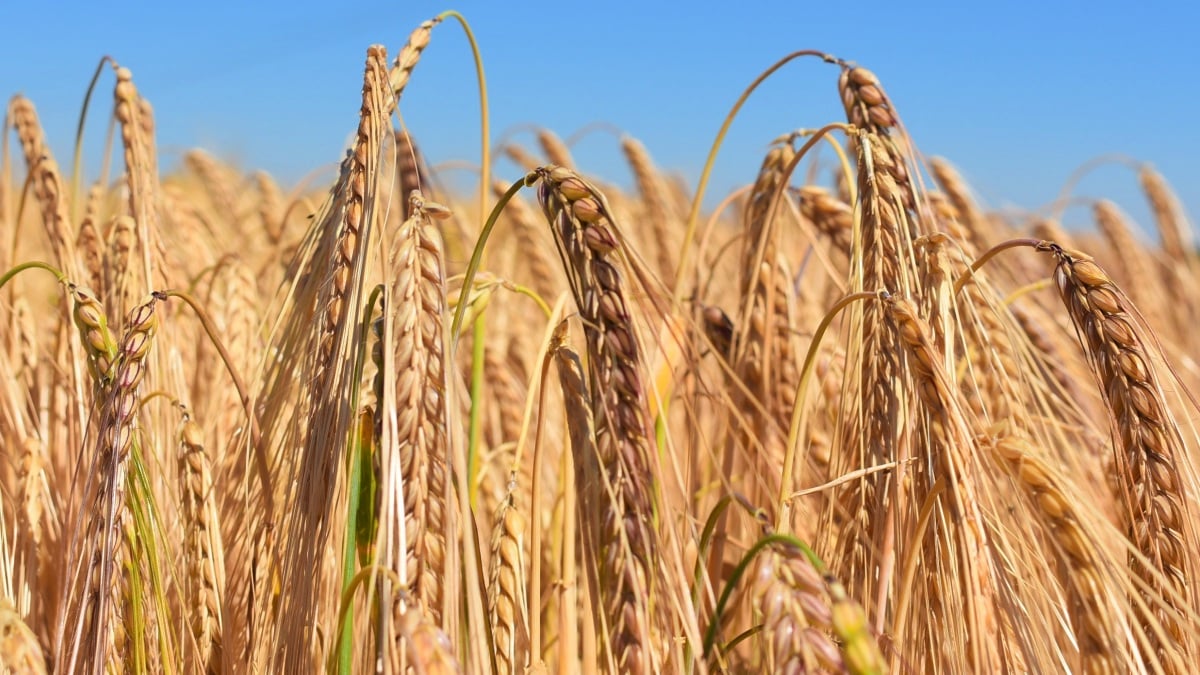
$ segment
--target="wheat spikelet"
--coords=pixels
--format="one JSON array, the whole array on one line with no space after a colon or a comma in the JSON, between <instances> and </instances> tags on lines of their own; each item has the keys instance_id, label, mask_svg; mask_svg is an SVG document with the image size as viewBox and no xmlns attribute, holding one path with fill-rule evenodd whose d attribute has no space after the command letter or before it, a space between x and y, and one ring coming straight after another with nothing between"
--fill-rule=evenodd
<instances>
[{"instance_id":1,"label":"wheat spikelet","mask_svg":"<svg viewBox=\"0 0 1200 675\"><path fill-rule=\"evenodd\" d=\"M404 609L403 593L399 593L396 604L397 633L402 642L402 647L392 653L392 661L395 666L404 663L411 664L411 671L420 675L460 675L463 671L455 655L454 649L448 636L417 609Z\"/></svg>"},{"instance_id":2,"label":"wheat spikelet","mask_svg":"<svg viewBox=\"0 0 1200 675\"><path fill-rule=\"evenodd\" d=\"M821 576L799 552L780 546L766 554L756 573L755 609L762 621L763 657L762 672L791 673L822 672L842 672L846 669L837 646L825 632L831 625L830 605Z\"/></svg>"},{"instance_id":3,"label":"wheat spikelet","mask_svg":"<svg viewBox=\"0 0 1200 675\"><path fill-rule=\"evenodd\" d=\"M1112 608L1116 599L1109 597L1110 585L1104 583L1105 577L1099 552L1083 526L1076 500L1064 493L1063 481L1033 450L1028 440L1016 435L1004 434L991 444L991 453L996 462L1020 483L1032 504L1045 518L1045 525L1057 545L1056 552L1069 569L1062 577L1069 592L1071 626L1077 635L1083 673L1115 673L1123 670L1119 665L1114 639L1121 634L1114 621Z\"/></svg>"},{"instance_id":4,"label":"wheat spikelet","mask_svg":"<svg viewBox=\"0 0 1200 675\"><path fill-rule=\"evenodd\" d=\"M98 673L106 662L111 662L119 651L118 638L120 623L116 616L123 591L116 568L120 563L128 518L126 496L126 480L129 456L135 444L136 422L140 386L145 375L148 356L158 324L154 306L165 296L155 293L132 310L126 321L127 327L117 350L113 379L103 398L96 453L98 487L93 498L82 544L75 555L87 558L82 590L74 583L73 610L76 615L73 631L84 640L67 646L70 651L57 657L55 662L67 664L72 671L79 665ZM84 664L76 664L80 647L84 650Z\"/></svg>"},{"instance_id":5,"label":"wheat spikelet","mask_svg":"<svg viewBox=\"0 0 1200 675\"><path fill-rule=\"evenodd\" d=\"M650 522L655 509L654 456L649 444L650 432L645 420L646 399L642 381L640 352L617 269L610 260L618 241L604 197L567 168L551 167L539 171L539 200L557 243L585 329L589 354L590 383L597 453L607 498L597 497L603 516L592 535L593 558L599 562L598 578L613 667L622 672L658 672L659 657L651 635L651 602L654 597L658 544Z\"/></svg>"},{"instance_id":6,"label":"wheat spikelet","mask_svg":"<svg viewBox=\"0 0 1200 675\"><path fill-rule=\"evenodd\" d=\"M1150 325L1164 327L1168 325L1157 312L1158 304L1150 301L1166 294L1160 283L1160 277L1152 272L1152 263L1147 259L1132 232L1128 221L1115 204L1107 200L1100 200L1093 206L1094 216L1100 230L1106 238L1123 273L1123 287L1132 289L1134 301L1144 308L1143 313Z\"/></svg>"},{"instance_id":7,"label":"wheat spikelet","mask_svg":"<svg viewBox=\"0 0 1200 675\"><path fill-rule=\"evenodd\" d=\"M1055 282L1086 351L1117 428L1116 471L1120 478L1122 516L1131 541L1144 558L1133 556L1130 561L1132 572L1146 584L1140 592L1162 633L1149 621L1142 624L1158 658L1170 660L1169 645L1190 645L1193 568L1185 552L1195 545L1179 465L1185 451L1177 428L1166 405L1153 364L1128 309L1129 304L1106 273L1088 256L1051 244L1044 247L1056 258Z\"/></svg>"},{"instance_id":8,"label":"wheat spikelet","mask_svg":"<svg viewBox=\"0 0 1200 675\"><path fill-rule=\"evenodd\" d=\"M132 74L127 68L116 67L117 82L114 89L114 116L120 123L128 189L128 208L134 222L133 246L137 246L142 265L141 276L137 281L136 288L161 287L152 276L151 257L152 240L158 233L156 202L158 198L158 175L156 158L153 152L153 139L146 134L152 123L147 117L148 110L139 102L141 98L132 80ZM124 316L125 306L118 306Z\"/></svg>"},{"instance_id":9,"label":"wheat spikelet","mask_svg":"<svg viewBox=\"0 0 1200 675\"><path fill-rule=\"evenodd\" d=\"M503 150L505 156L520 167L524 171L528 172L537 169L542 163L528 151L521 146L512 143L504 145Z\"/></svg>"},{"instance_id":10,"label":"wheat spikelet","mask_svg":"<svg viewBox=\"0 0 1200 675\"><path fill-rule=\"evenodd\" d=\"M986 235L990 225L971 194L969 188L955 167L942 157L930 158L929 165L931 172L956 212L956 220L966 227L966 237L955 235L961 242L968 256L974 258L976 250L985 250L987 246Z\"/></svg>"},{"instance_id":11,"label":"wheat spikelet","mask_svg":"<svg viewBox=\"0 0 1200 675\"><path fill-rule=\"evenodd\" d=\"M676 222L668 200L667 191L645 147L636 139L626 136L621 139L621 148L633 173L644 210L642 217L648 223L659 273L662 279L674 278L674 259L678 252L677 238L671 228Z\"/></svg>"},{"instance_id":12,"label":"wheat spikelet","mask_svg":"<svg viewBox=\"0 0 1200 675\"><path fill-rule=\"evenodd\" d=\"M215 498L210 459L205 448L201 430L186 414L179 430L180 455L179 460L180 482L183 488L181 504L187 566L189 571L191 627L197 650L195 669L207 673L221 673L222 631L222 617L221 600L225 590L224 556L219 519Z\"/></svg>"},{"instance_id":13,"label":"wheat spikelet","mask_svg":"<svg viewBox=\"0 0 1200 675\"><path fill-rule=\"evenodd\" d=\"M974 428L957 407L954 388L942 365L942 359L934 345L928 327L910 300L890 295L883 300L887 315L894 325L907 356L907 369L913 378L916 390L928 414L929 460L936 472L930 483L941 478L949 481L951 503L947 519L953 523L954 552L959 558L961 588L952 587L934 595L936 600L949 601L959 592L965 599L968 643L961 646L969 655L970 668L976 672L1000 672L999 638L995 604L997 595L987 531L980 507L978 476L971 459L979 454L974 449ZM941 547L935 547L936 555L941 555Z\"/></svg>"},{"instance_id":14,"label":"wheat spikelet","mask_svg":"<svg viewBox=\"0 0 1200 675\"><path fill-rule=\"evenodd\" d=\"M1139 170L1138 176L1139 182L1151 206L1161 240L1163 252L1172 260L1192 266L1192 236L1189 225L1177 198L1164 177L1149 164L1145 164Z\"/></svg>"},{"instance_id":15,"label":"wheat spikelet","mask_svg":"<svg viewBox=\"0 0 1200 675\"><path fill-rule=\"evenodd\" d=\"M383 457L398 456L399 475L393 489L403 489L404 545L403 564L398 571L410 595L437 626L443 618L443 589L448 531L447 511L451 506L447 436L446 377L443 330L446 294L441 247L430 218L444 211L415 192L410 198L412 215L397 232L392 262L395 276L391 289L393 332L392 370L396 373L394 403L398 422L393 436L381 432Z\"/></svg>"},{"instance_id":16,"label":"wheat spikelet","mask_svg":"<svg viewBox=\"0 0 1200 675\"><path fill-rule=\"evenodd\" d=\"M96 226L98 216L97 209L97 202L102 191L99 185L94 185L89 192L88 207L79 228L75 244L79 259L80 271L86 280L85 284L104 290L101 285L103 281L104 243L103 238Z\"/></svg>"},{"instance_id":17,"label":"wheat spikelet","mask_svg":"<svg viewBox=\"0 0 1200 675\"><path fill-rule=\"evenodd\" d=\"M357 138L326 203L314 217L314 226L295 265L306 265L290 296L280 344L270 348L293 349L308 355L300 370L285 363L272 364L267 375L266 396L278 391L277 412L286 417L272 420L266 434L276 449L297 446L296 454L286 458L284 480L295 483L294 493L287 496L293 506L286 510L282 574L294 581L283 596L279 621L274 625L276 648L274 668L289 672L306 672L322 661L328 643L315 632L335 619L336 604L325 595L335 571L326 550L332 533L346 515L338 500L344 498L341 465L344 449L357 413L348 394L363 347L360 331L367 244L379 223L383 185L381 148L390 134L388 120L395 103L388 81L385 49L375 44L367 49ZM292 415L305 415L312 422L307 429L294 429L289 421Z\"/></svg>"},{"instance_id":18,"label":"wheat spikelet","mask_svg":"<svg viewBox=\"0 0 1200 675\"><path fill-rule=\"evenodd\" d=\"M0 599L0 666L13 675L44 675L48 672L43 654L36 636L9 601Z\"/></svg>"},{"instance_id":19,"label":"wheat spikelet","mask_svg":"<svg viewBox=\"0 0 1200 675\"><path fill-rule=\"evenodd\" d=\"M856 381L858 400L844 408L842 449L831 459L830 473L837 476L861 467L905 459L908 451L902 447L897 421L901 406L899 389L902 378L899 357L902 350L894 325L884 320L884 307L868 302L862 311L860 340L848 356L855 369L847 371L847 378ZM858 156L858 196L861 206L861 241L851 261L853 291L872 291L883 289L910 294L916 283L911 257L913 234L901 191L892 174L877 163L895 164L879 137L865 132L856 141ZM872 548L878 550L886 535L888 504L895 504L896 496L885 493L898 489L894 483L885 486L880 475L868 475L841 488L832 508L849 515L851 521L838 528L819 528L828 533L828 541L816 543L831 546L830 565L864 597L870 597L876 579L887 580L887 575L875 574ZM825 513L825 520L840 520L836 513Z\"/></svg>"},{"instance_id":20,"label":"wheat spikelet","mask_svg":"<svg viewBox=\"0 0 1200 675\"><path fill-rule=\"evenodd\" d=\"M558 277L554 271L551 262L544 253L544 238L537 213L519 194L513 196L506 207L505 212L511 216L513 221L513 228L520 253L520 267L528 269L528 278L532 289L543 297L551 297L556 291L556 281ZM497 181L493 185L493 192L498 197L504 194L509 187L502 182Z\"/></svg>"},{"instance_id":21,"label":"wheat spikelet","mask_svg":"<svg viewBox=\"0 0 1200 675\"><path fill-rule=\"evenodd\" d=\"M495 645L497 673L504 675L524 672L529 658L529 612L526 595L526 567L525 518L513 502L514 479L507 496L496 513L492 537L488 594L488 608Z\"/></svg>"},{"instance_id":22,"label":"wheat spikelet","mask_svg":"<svg viewBox=\"0 0 1200 675\"><path fill-rule=\"evenodd\" d=\"M406 43L397 54L392 67L389 72L389 83L395 99L398 102L423 51L429 44L433 29L442 19L436 18L422 23L410 34Z\"/></svg>"},{"instance_id":23,"label":"wheat spikelet","mask_svg":"<svg viewBox=\"0 0 1200 675\"><path fill-rule=\"evenodd\" d=\"M574 168L575 164L569 150L564 142L550 129L542 128L537 133L537 139L543 153L551 164L567 168Z\"/></svg>"},{"instance_id":24,"label":"wheat spikelet","mask_svg":"<svg viewBox=\"0 0 1200 675\"><path fill-rule=\"evenodd\" d=\"M830 238L834 245L835 249L849 254L852 246L853 210L850 205L842 201L820 186L807 185L800 188L799 195L799 203L801 214L815 225L817 230Z\"/></svg>"}]
</instances>

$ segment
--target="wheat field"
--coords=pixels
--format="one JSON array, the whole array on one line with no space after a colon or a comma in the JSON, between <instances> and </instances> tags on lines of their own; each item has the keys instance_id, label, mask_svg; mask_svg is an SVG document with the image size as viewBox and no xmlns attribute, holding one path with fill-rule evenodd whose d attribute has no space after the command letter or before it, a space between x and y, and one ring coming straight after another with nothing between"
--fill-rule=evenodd
<instances>
[{"instance_id":1,"label":"wheat field","mask_svg":"<svg viewBox=\"0 0 1200 675\"><path fill-rule=\"evenodd\" d=\"M642 140L621 138L632 190L576 171L570 146L546 128L535 147L489 145L485 114L476 193L447 190L399 119L403 91L435 35L467 23L451 12L417 26L401 49L367 48L360 101L344 101L350 143L332 185L287 187L192 149L177 170L160 173L153 110L127 67L104 61L92 109L113 118L110 170L88 181L52 157L33 102L15 95L6 107L0 205L0 662L12 673L1107 673L1187 673L1200 644L1196 581L1199 383L1200 263L1181 204L1150 163L1129 164L1155 220L1151 237L1110 201L1093 201L1094 229L1063 228L1056 212L1018 218L985 209L950 160L922 155L877 76L867 69L817 51L784 56L819 64L846 115L819 128L771 131L759 173L710 210L704 190L658 168ZM498 178L490 163L503 155L525 174Z\"/></svg>"}]
</instances>

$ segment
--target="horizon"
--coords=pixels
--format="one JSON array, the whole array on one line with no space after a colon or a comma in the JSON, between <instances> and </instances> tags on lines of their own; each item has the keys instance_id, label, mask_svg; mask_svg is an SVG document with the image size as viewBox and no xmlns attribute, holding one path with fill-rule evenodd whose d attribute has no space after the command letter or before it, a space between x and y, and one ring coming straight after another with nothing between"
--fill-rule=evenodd
<instances>
[{"instance_id":1,"label":"horizon","mask_svg":"<svg viewBox=\"0 0 1200 675\"><path fill-rule=\"evenodd\" d=\"M1185 86L1200 49L1186 32L1195 8L1179 5L1173 21L1154 21L1141 9L1088 5L1088 12L1023 3L1001 7L909 10L881 4L853 23L829 6L800 11L786 3L762 3L753 15L728 6L700 5L685 13L618 2L601 13L570 7L554 12L515 14L508 7L480 6L462 10L479 43L488 84L493 149L507 138L534 148L533 128L546 127L564 139L591 128L571 149L581 172L626 187L631 181L613 128L642 141L661 170L684 177L693 190L711 144L729 108L749 83L776 60L797 49L821 48L876 72L922 155L945 157L957 167L984 206L991 211L1034 210L1051 203L1074 170L1098 157L1119 156L1154 165L1173 186L1189 216L1200 197L1190 159L1200 153L1200 140L1168 123L1198 97ZM247 172L263 169L288 186L317 169L333 170L356 126L363 61L368 44L383 43L393 58L413 28L442 9L368 3L358 13L375 21L329 21L316 3L151 8L117 2L118 9L80 5L55 17L55 40L22 30L2 46L5 91L25 94L36 107L59 165L68 166L83 94L101 56L107 53L133 72L135 83L154 108L162 168L173 168L186 149L201 148ZM770 139L797 128L815 128L844 119L835 89L837 70L814 59L798 59L774 74L747 102L721 148L705 202L710 208L730 191L753 181ZM400 105L403 118L430 165L479 162L479 104L472 58L461 27L451 20L436 29ZM1077 198L1064 217L1066 227L1094 229L1086 200L1106 197L1136 220L1144 235L1153 229L1135 174L1120 162L1109 162L1086 175L1073 193ZM105 73L93 97L84 144L88 179L95 178L111 105L112 74ZM33 25L44 12L23 5L9 10L13 25ZM498 157L495 177L514 181L520 170ZM458 185L475 177L453 168L444 179Z\"/></svg>"}]
</instances>

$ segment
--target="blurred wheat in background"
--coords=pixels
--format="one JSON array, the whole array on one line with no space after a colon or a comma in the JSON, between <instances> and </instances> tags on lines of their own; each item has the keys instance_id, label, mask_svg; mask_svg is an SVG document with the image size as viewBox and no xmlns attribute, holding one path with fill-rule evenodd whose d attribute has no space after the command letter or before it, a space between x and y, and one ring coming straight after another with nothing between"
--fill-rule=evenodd
<instances>
[{"instance_id":1,"label":"blurred wheat in background","mask_svg":"<svg viewBox=\"0 0 1200 675\"><path fill-rule=\"evenodd\" d=\"M361 100L344 102L352 142L327 190L287 189L194 149L173 172L159 172L154 113L129 71L110 60L118 170L86 184L52 157L32 102L16 95L7 105L0 194L0 533L0 662L13 672L744 673L1189 672L1200 643L1196 590L1197 430L1200 268L1187 219L1165 180L1149 164L1133 165L1160 235L1148 242L1113 202L1094 202L1095 231L1067 231L1053 218L1005 218L982 207L950 161L922 156L876 74L830 55L804 51L783 59L824 72L846 115L818 129L772 130L758 176L707 213L703 192L658 169L642 141L620 139L635 185L629 192L576 170L568 143L542 129L538 148L489 145L486 112L477 195L447 191L398 120L402 94L432 38L463 17L449 12L419 26L391 60L382 45L367 48ZM491 179L491 156L503 154L525 169L515 181Z\"/></svg>"}]
</instances>

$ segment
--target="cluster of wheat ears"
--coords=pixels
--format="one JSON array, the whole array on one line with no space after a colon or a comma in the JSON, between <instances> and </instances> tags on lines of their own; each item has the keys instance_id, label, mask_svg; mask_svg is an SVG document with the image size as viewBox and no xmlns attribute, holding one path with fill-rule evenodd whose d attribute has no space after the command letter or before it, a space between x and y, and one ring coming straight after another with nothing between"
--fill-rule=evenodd
<instances>
[{"instance_id":1,"label":"cluster of wheat ears","mask_svg":"<svg viewBox=\"0 0 1200 675\"><path fill-rule=\"evenodd\" d=\"M283 192L267 174L245 175L197 150L167 176L157 170L153 111L125 69L106 59L116 79L112 112L125 170L84 186L76 163L69 179L50 155L32 103L18 95L7 106L0 191L0 661L14 672L493 673L1003 672L1184 673L1200 647L1197 597L1197 406L1200 268L1181 210L1162 178L1147 165L1132 165L1152 208L1162 245L1144 244L1112 202L1093 202L1098 235L1065 231L1054 218L1003 218L983 211L949 163L920 156L872 72L815 51L786 56L829 69L847 120L774 139L753 182L702 217L703 180L694 190L655 168L640 142L621 139L637 188L629 194L576 172L566 144L547 131L538 135L546 161L513 144L500 149L527 171L513 183L491 180L485 105L479 195L450 202L399 121L399 99L433 33L452 12L418 26L392 62L381 46L368 48L356 136L329 190ZM9 162L9 128L25 161L23 172Z\"/></svg>"}]
</instances>

